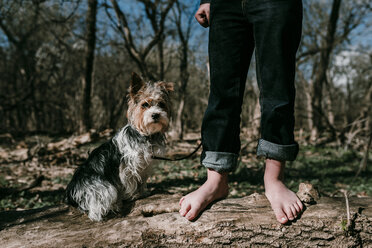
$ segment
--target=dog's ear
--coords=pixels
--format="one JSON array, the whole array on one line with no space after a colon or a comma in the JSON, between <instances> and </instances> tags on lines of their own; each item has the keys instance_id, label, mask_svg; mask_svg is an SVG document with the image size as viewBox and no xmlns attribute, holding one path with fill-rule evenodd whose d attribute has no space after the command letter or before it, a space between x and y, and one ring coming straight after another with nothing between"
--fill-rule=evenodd
<instances>
[{"instance_id":1,"label":"dog's ear","mask_svg":"<svg viewBox=\"0 0 372 248\"><path fill-rule=\"evenodd\" d=\"M137 73L133 72L132 71L132 76L130 86L129 93L130 97L132 97L133 98L143 86L144 85L144 81L142 79Z\"/></svg>"},{"instance_id":2,"label":"dog's ear","mask_svg":"<svg viewBox=\"0 0 372 248\"><path fill-rule=\"evenodd\" d=\"M174 83L170 82L158 82L157 81L156 86L163 88L163 91L164 89L167 93L175 91L174 90Z\"/></svg>"}]
</instances>

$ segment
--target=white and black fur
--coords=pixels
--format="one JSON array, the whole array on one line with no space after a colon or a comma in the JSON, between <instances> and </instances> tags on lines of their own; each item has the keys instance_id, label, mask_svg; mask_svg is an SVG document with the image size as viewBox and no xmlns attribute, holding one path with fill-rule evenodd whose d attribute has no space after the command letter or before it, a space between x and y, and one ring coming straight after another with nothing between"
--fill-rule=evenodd
<instances>
[{"instance_id":1,"label":"white and black fur","mask_svg":"<svg viewBox=\"0 0 372 248\"><path fill-rule=\"evenodd\" d=\"M110 140L92 151L85 163L78 167L66 189L66 197L69 204L78 208L87 213L89 218L98 222L111 211L119 211L122 205L123 200L130 199L134 199L143 193L149 173L152 156L162 154L165 146L165 138L164 131L146 135L138 131L136 127L132 124L131 117L129 112L128 116L129 123L123 128ZM158 107L154 106L152 110L149 106L148 111L155 114L153 118L159 118L160 114L164 118L168 118L168 112ZM142 94L137 92L131 92L132 94ZM168 119L166 119L164 122L168 124ZM143 86L146 90L150 87ZM135 101L129 104L137 104ZM149 122L149 120L144 120L144 122Z\"/></svg>"}]
</instances>

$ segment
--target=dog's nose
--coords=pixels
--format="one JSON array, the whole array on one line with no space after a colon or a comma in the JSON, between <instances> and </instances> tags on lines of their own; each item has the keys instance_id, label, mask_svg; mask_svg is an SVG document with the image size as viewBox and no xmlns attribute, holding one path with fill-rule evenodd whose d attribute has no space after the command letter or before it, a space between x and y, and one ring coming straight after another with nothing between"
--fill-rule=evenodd
<instances>
[{"instance_id":1,"label":"dog's nose","mask_svg":"<svg viewBox=\"0 0 372 248\"><path fill-rule=\"evenodd\" d=\"M153 112L152 117L154 120L158 120L160 116L160 114L158 113L154 113Z\"/></svg>"}]
</instances>

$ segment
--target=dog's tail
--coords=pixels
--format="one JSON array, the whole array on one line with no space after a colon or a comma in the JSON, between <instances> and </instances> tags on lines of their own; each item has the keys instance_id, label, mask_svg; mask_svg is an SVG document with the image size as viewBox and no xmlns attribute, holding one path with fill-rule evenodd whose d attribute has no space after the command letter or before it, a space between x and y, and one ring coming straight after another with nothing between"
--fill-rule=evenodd
<instances>
[{"instance_id":1,"label":"dog's tail","mask_svg":"<svg viewBox=\"0 0 372 248\"><path fill-rule=\"evenodd\" d=\"M95 177L83 178L74 177L69 184L66 189L66 200L68 204L72 206L77 207L83 211L88 213L89 218L95 221L101 221L103 216L107 215L110 210L116 210L112 208L116 205L118 197L118 192L114 185L100 176Z\"/></svg>"}]
</instances>

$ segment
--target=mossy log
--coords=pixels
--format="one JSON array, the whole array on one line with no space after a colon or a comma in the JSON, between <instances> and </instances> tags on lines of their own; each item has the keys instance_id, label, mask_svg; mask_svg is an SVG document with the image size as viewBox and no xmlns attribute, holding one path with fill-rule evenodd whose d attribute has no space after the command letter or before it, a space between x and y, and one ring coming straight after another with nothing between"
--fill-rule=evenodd
<instances>
[{"instance_id":1,"label":"mossy log","mask_svg":"<svg viewBox=\"0 0 372 248\"><path fill-rule=\"evenodd\" d=\"M190 222L180 216L178 202L181 195L156 195L140 200L128 205L127 210L131 212L125 216L111 216L101 222L93 222L85 215L64 205L36 210L0 212L0 237L1 247L11 248L16 247L220 247L224 246L239 247L318 247L322 246L331 247L372 247L372 198L349 198L350 216L348 226L345 198L332 198L326 197L316 198L316 203L312 205L307 205L306 210L298 220L288 225L282 225L276 222L269 203L264 195L254 194L243 198L230 198L217 202L204 212L196 221Z\"/></svg>"}]
</instances>

